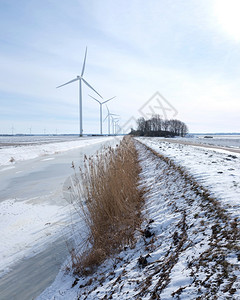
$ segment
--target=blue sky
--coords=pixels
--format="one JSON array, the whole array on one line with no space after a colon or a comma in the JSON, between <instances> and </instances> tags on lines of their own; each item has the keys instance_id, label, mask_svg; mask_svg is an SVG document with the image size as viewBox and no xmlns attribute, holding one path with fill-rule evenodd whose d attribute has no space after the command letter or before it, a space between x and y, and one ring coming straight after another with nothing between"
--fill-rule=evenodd
<instances>
[{"instance_id":1,"label":"blue sky","mask_svg":"<svg viewBox=\"0 0 240 300\"><path fill-rule=\"evenodd\" d=\"M240 4L237 0L198 0L124 1L83 1L71 0L67 1L47 0L0 0L0 133L11 133L13 128L15 133L34 133L79 133L78 83L76 82L59 89L55 87L80 75L86 45L88 50L85 74L85 79L106 99L117 96L109 105L110 112L120 114L120 124L126 128L129 119L133 120L142 116L141 108L158 90L178 112L176 117L187 124L191 132L240 132L240 21L237 14ZM98 96L87 87L83 86L83 133L99 133L99 106L88 95ZM152 107L155 113L162 114L161 110L152 101ZM107 125L105 121L103 129L107 133ZM169 109L168 118L172 117L172 113Z\"/></svg>"}]
</instances>

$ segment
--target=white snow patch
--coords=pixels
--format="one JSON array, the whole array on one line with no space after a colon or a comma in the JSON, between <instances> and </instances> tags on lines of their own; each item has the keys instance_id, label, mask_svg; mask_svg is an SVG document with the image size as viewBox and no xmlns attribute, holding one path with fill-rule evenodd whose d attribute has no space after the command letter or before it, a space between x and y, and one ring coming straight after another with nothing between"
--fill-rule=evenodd
<instances>
[{"instance_id":1,"label":"white snow patch","mask_svg":"<svg viewBox=\"0 0 240 300\"><path fill-rule=\"evenodd\" d=\"M62 142L43 144L31 145L15 147L11 146L12 147L4 147L0 149L0 167L6 165L13 165L19 161L33 159L40 156L44 156L66 151L73 149L84 147L90 145L92 145L103 142L108 141L118 137L101 137L99 138L89 138L79 139L74 141Z\"/></svg>"},{"instance_id":2,"label":"white snow patch","mask_svg":"<svg viewBox=\"0 0 240 300\"><path fill-rule=\"evenodd\" d=\"M223 207L229 210L235 217L239 217L240 203L240 153L232 153L228 151L220 149L213 149L205 148L189 145L185 145L162 141L162 138L140 138L138 139L158 153L173 159L177 164L186 168L186 169L197 181L210 190L216 198L220 199Z\"/></svg>"},{"instance_id":3,"label":"white snow patch","mask_svg":"<svg viewBox=\"0 0 240 300\"><path fill-rule=\"evenodd\" d=\"M28 257L40 251L42 247L44 247L50 239L55 239L61 235L66 233L66 231L71 224L70 216L72 210L72 206L65 206L65 207L53 205L48 205L32 204L28 202L34 199L29 199L26 201L18 201L13 199L11 200L7 200L0 203L0 226L1 230L0 241L0 277L8 271L9 267L18 260L28 256Z\"/></svg>"}]
</instances>

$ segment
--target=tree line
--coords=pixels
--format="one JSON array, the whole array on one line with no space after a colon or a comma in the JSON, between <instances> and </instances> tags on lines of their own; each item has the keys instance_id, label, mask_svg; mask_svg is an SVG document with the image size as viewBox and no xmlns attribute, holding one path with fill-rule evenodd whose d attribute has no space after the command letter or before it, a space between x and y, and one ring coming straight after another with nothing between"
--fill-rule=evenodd
<instances>
[{"instance_id":1,"label":"tree line","mask_svg":"<svg viewBox=\"0 0 240 300\"><path fill-rule=\"evenodd\" d=\"M142 117L137 120L137 130L132 129L131 134L141 136L160 136L165 137L184 136L188 133L188 129L187 125L183 122L179 120L175 119L167 120L162 119L159 115L153 115L151 119L146 120L146 119Z\"/></svg>"}]
</instances>

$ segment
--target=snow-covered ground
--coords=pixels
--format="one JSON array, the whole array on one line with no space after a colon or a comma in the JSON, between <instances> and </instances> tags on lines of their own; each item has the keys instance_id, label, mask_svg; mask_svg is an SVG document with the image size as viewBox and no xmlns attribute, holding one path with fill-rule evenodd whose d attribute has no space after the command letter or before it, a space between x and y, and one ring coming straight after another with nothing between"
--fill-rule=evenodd
<instances>
[{"instance_id":1,"label":"snow-covered ground","mask_svg":"<svg viewBox=\"0 0 240 300\"><path fill-rule=\"evenodd\" d=\"M160 138L143 138L138 139L157 152L166 156L172 159L181 166L185 167L188 172L200 183L210 190L216 198L220 200L223 207L228 208L229 212L238 216L240 209L240 153L232 153L226 150L220 149L214 149L212 150L196 146L178 144L164 141Z\"/></svg>"},{"instance_id":2,"label":"snow-covered ground","mask_svg":"<svg viewBox=\"0 0 240 300\"><path fill-rule=\"evenodd\" d=\"M23 138L13 142L18 144L18 146L11 146L11 140L8 140L8 144L0 148L0 172L2 166L11 165L18 161L21 161L35 158L39 156L45 156L56 153L61 152L67 151L73 149L84 147L88 145L92 145L109 140L109 137L96 137L92 138L75 138L75 140L70 139L69 141L60 142L60 139L54 142L49 143L49 139L33 139L33 141L28 139L28 143L31 143L31 145L27 145L21 146L24 140Z\"/></svg>"},{"instance_id":3,"label":"snow-covered ground","mask_svg":"<svg viewBox=\"0 0 240 300\"><path fill-rule=\"evenodd\" d=\"M230 135L226 136L222 135L212 135L211 138L203 138L205 137L201 135L201 136L190 137L186 138L175 138L178 139L180 141L184 141L190 143L195 143L205 145L211 145L223 147L227 147L240 150L240 136L236 135ZM205 135L208 136L210 135Z\"/></svg>"},{"instance_id":4,"label":"snow-covered ground","mask_svg":"<svg viewBox=\"0 0 240 300\"><path fill-rule=\"evenodd\" d=\"M0 134L0 148L1 146L22 145L34 144L47 143L62 142L66 141L70 141L78 139L78 135L43 135L17 135L1 136ZM90 138L88 137L83 137L86 138Z\"/></svg>"},{"instance_id":5,"label":"snow-covered ground","mask_svg":"<svg viewBox=\"0 0 240 300\"><path fill-rule=\"evenodd\" d=\"M36 145L11 146L3 147L0 151L0 173L1 177L0 188L0 277L6 274L18 260L31 257L45 249L49 243L61 237L68 239L72 233L75 222L79 222L74 209L64 198L67 192L67 186L63 186L69 176L74 174L71 168L72 156L72 151L68 156L67 151L80 148L84 149L85 146L95 146L98 150L98 144L102 146L106 142L111 142L115 144L115 137L100 137L96 138L86 138L54 143L45 143L46 140L38 141ZM67 161L68 170L63 175L56 173L55 175L51 174L51 179L47 178L49 171L46 171L46 178L42 178L44 169L49 164L59 164L64 162L60 153L66 153L68 162ZM20 197L12 197L13 193L12 190L21 195ZM39 160L33 161L34 158L39 158ZM37 171L36 165L41 168ZM16 184L22 180L22 184ZM21 194L17 191L21 188ZM8 190L11 196L8 197ZM38 179L38 173L41 177ZM10 182L6 182L9 178Z\"/></svg>"},{"instance_id":6,"label":"snow-covered ground","mask_svg":"<svg viewBox=\"0 0 240 300\"><path fill-rule=\"evenodd\" d=\"M239 155L191 146L169 143L157 138L141 138L140 141L160 154L160 158L141 144L137 144L142 170L141 175L141 187L147 187L145 207L143 211L144 220L142 226L136 233L137 242L134 248L126 246L120 254L106 261L99 268L93 276L81 277L65 272L64 267L59 273L54 283L39 296L38 300L53 299L165 299L240 299L240 251L238 223L239 219L239 192L240 172Z\"/></svg>"},{"instance_id":7,"label":"snow-covered ground","mask_svg":"<svg viewBox=\"0 0 240 300\"><path fill-rule=\"evenodd\" d=\"M46 248L48 243L52 242L60 237L66 237L66 242L69 236L69 233L76 220L71 218L74 214L72 207L68 206L64 207L55 205L43 204L35 204L31 203L32 198L27 201L17 201L13 200L7 200L0 203L0 225L1 231L0 262L0 277L7 273L11 269L13 264L22 259L33 256Z\"/></svg>"}]
</instances>

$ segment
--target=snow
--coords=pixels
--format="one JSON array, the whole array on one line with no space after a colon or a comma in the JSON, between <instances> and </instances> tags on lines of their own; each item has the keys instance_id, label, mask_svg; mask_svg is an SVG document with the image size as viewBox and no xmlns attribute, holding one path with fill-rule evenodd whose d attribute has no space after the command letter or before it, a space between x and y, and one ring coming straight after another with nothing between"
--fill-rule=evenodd
<instances>
[{"instance_id":1,"label":"snow","mask_svg":"<svg viewBox=\"0 0 240 300\"><path fill-rule=\"evenodd\" d=\"M240 208L240 201L239 197L240 193L240 153L234 153L221 149L211 149L188 145L177 144L164 141L160 138L141 138L139 140L160 154L162 154L174 160L179 165L185 167L188 172L200 183L207 188L220 200L223 207L228 208L229 212L237 216Z\"/></svg>"},{"instance_id":2,"label":"snow","mask_svg":"<svg viewBox=\"0 0 240 300\"><path fill-rule=\"evenodd\" d=\"M211 145L223 147L227 147L235 149L240 149L240 136L238 135L230 135L226 136L222 135L212 135L212 138L204 138L203 136L199 136L191 138L183 138L177 137L176 139L183 142L191 143L195 143L203 145Z\"/></svg>"},{"instance_id":3,"label":"snow","mask_svg":"<svg viewBox=\"0 0 240 300\"><path fill-rule=\"evenodd\" d=\"M46 143L42 140L34 143L38 143L36 144L26 145L22 146L20 141L18 141L18 146L11 146L11 143L7 146L0 148L0 171L6 168L2 169L2 166L10 165L14 165L16 162L26 160L33 159L40 156L45 156L74 149L96 144L100 142L108 141L110 137L101 137L97 138L79 138L75 140L65 141L64 142Z\"/></svg>"},{"instance_id":4,"label":"snow","mask_svg":"<svg viewBox=\"0 0 240 300\"><path fill-rule=\"evenodd\" d=\"M34 198L25 197L23 194L21 198L13 199L8 199L0 202L0 228L1 232L0 241L0 277L6 274L14 265L19 260L33 256L46 248L49 243L59 238L59 237L68 239L72 232L76 223L80 226L73 206L63 199L63 192L67 193L66 186L61 187L61 184L59 190L55 187L48 193L44 193ZM36 145L10 146L4 147L0 149L0 172L4 177L4 172L15 168L16 164L20 161L32 159L41 156L43 157L42 161L50 161L55 158L47 156L57 153L96 144L115 139L115 137L101 137L99 138L86 138L68 141L51 143L46 143L42 140L36 142ZM10 157L14 157L14 161L10 162ZM15 173L23 172L22 170Z\"/></svg>"},{"instance_id":5,"label":"snow","mask_svg":"<svg viewBox=\"0 0 240 300\"><path fill-rule=\"evenodd\" d=\"M12 200L7 200L0 203L0 226L1 230L0 257L1 264L0 265L0 277L9 271L13 264L20 259L32 256L44 249L50 241L57 239L60 235L65 236L69 230L72 222L70 217L72 208L71 206L66 207L51 205L31 204L32 199L25 201L18 201L11 199Z\"/></svg>"},{"instance_id":6,"label":"snow","mask_svg":"<svg viewBox=\"0 0 240 300\"><path fill-rule=\"evenodd\" d=\"M221 153L208 149L198 148L191 146L168 143L156 138L142 138L138 139L160 154L170 158L174 164L168 160L160 158L140 144L137 144L142 171L140 185L147 188L145 196L146 201L143 211L144 218L141 229L137 230L135 237L137 241L134 248L127 246L121 253L105 261L92 276L80 277L66 271L62 268L53 284L39 296L37 300L56 299L165 299L217 299L240 299L239 235L234 229L234 217L239 218L239 156L234 158L225 153ZM183 166L185 172L193 176L194 180L190 181L180 173L178 166ZM215 197L220 202L220 206L210 198L204 197L205 186L209 191L211 197ZM142 233L145 229L149 229L153 236L146 238ZM140 264L141 260L146 261L146 265ZM198 181L203 187L195 185ZM227 210L220 210L222 205Z\"/></svg>"}]
</instances>

